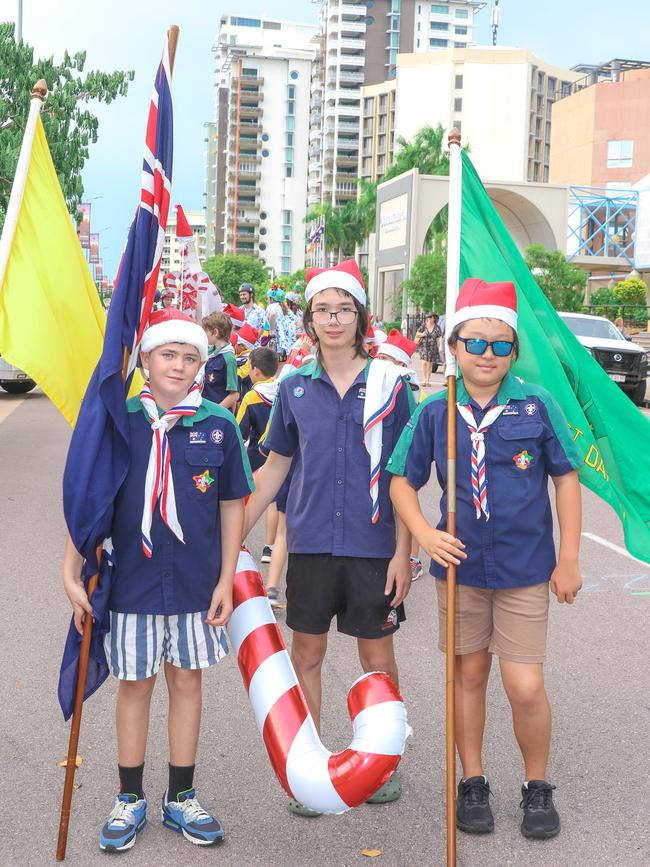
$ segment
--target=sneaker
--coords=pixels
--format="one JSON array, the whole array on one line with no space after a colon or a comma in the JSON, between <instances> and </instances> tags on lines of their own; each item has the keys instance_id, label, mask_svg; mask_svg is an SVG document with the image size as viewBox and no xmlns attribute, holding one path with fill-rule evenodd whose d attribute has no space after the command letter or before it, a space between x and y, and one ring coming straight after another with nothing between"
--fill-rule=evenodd
<instances>
[{"instance_id":1,"label":"sneaker","mask_svg":"<svg viewBox=\"0 0 650 867\"><path fill-rule=\"evenodd\" d=\"M272 607L278 607L279 593L278 588L274 587L266 587L267 596Z\"/></svg>"},{"instance_id":2,"label":"sneaker","mask_svg":"<svg viewBox=\"0 0 650 867\"><path fill-rule=\"evenodd\" d=\"M423 569L421 559L410 557L410 562L411 578L413 582L417 580L423 575Z\"/></svg>"},{"instance_id":3,"label":"sneaker","mask_svg":"<svg viewBox=\"0 0 650 867\"><path fill-rule=\"evenodd\" d=\"M481 775L461 780L458 785L456 812L456 824L457 828L468 833L480 834L489 833L494 830L494 821L492 812L489 804L490 786L485 776Z\"/></svg>"},{"instance_id":4,"label":"sneaker","mask_svg":"<svg viewBox=\"0 0 650 867\"><path fill-rule=\"evenodd\" d=\"M520 806L525 811L521 825L521 831L524 836L532 838L547 839L557 835L560 830L560 818L554 805L552 792L557 788L544 780L530 780L527 786L522 786L522 800Z\"/></svg>"},{"instance_id":5,"label":"sneaker","mask_svg":"<svg viewBox=\"0 0 650 867\"><path fill-rule=\"evenodd\" d=\"M209 845L224 840L224 830L218 819L212 816L203 809L195 796L195 789L193 788L178 794L179 801L167 801L167 793L163 796L162 809L162 825L183 834L185 838L194 844L201 845Z\"/></svg>"},{"instance_id":6,"label":"sneaker","mask_svg":"<svg viewBox=\"0 0 650 867\"><path fill-rule=\"evenodd\" d=\"M119 793L116 799L111 813L100 831L99 843L102 850L115 852L128 850L134 846L137 834L146 825L146 811L147 803L145 799L138 799L135 794Z\"/></svg>"},{"instance_id":7,"label":"sneaker","mask_svg":"<svg viewBox=\"0 0 650 867\"><path fill-rule=\"evenodd\" d=\"M272 546L266 545L262 549L261 562L264 563L270 563L271 561L272 550Z\"/></svg>"}]
</instances>

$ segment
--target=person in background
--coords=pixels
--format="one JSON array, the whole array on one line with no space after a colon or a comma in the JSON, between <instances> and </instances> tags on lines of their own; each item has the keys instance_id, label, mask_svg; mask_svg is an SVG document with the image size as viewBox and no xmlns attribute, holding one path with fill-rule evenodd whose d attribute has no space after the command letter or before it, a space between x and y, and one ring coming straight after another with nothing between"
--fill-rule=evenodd
<instances>
[{"instance_id":1,"label":"person in background","mask_svg":"<svg viewBox=\"0 0 650 867\"><path fill-rule=\"evenodd\" d=\"M250 325L261 333L266 317L266 313L262 305L255 302L255 288L249 283L242 283L239 289L239 297L241 304L240 309L244 312L245 322Z\"/></svg>"},{"instance_id":2,"label":"person in background","mask_svg":"<svg viewBox=\"0 0 650 867\"><path fill-rule=\"evenodd\" d=\"M436 372L440 361L440 352L439 348L440 330L438 326L438 316L434 312L430 312L426 315L424 323L420 324L415 336L415 340L422 363L423 369L423 386L428 388L431 384L430 380L432 372Z\"/></svg>"},{"instance_id":3,"label":"person in background","mask_svg":"<svg viewBox=\"0 0 650 867\"><path fill-rule=\"evenodd\" d=\"M624 326L624 321L622 317L617 317L614 322L614 324L621 333L625 340L630 340L629 335Z\"/></svg>"}]
</instances>

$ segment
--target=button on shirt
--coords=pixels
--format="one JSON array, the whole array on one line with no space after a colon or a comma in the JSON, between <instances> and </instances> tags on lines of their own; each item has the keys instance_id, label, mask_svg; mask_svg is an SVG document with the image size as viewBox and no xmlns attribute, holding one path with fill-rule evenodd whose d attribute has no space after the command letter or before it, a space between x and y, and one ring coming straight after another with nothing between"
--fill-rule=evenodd
<instances>
[{"instance_id":1,"label":"button on shirt","mask_svg":"<svg viewBox=\"0 0 650 867\"><path fill-rule=\"evenodd\" d=\"M327 553L338 556L378 558L392 557L395 551L395 520L389 496L390 475L385 470L386 463L410 415L411 409L410 389L403 387L397 394L394 410L383 420L382 469L379 482L379 518L376 525L371 523L370 460L363 442L363 416L368 363L342 399L326 373L316 362L311 362L285 378L280 384L274 405L265 442L266 449L294 459L286 510L288 550L292 553Z\"/></svg>"},{"instance_id":2,"label":"button on shirt","mask_svg":"<svg viewBox=\"0 0 650 867\"><path fill-rule=\"evenodd\" d=\"M488 409L496 404L508 404L485 434L487 493L490 512L489 521L483 514L477 519L472 494L470 463L472 444L467 422L457 412L457 535L466 546L467 557L457 569L457 582L471 586L494 589L527 586L548 580L556 564L551 507L548 495L548 476L561 476L579 467L581 459L558 404L544 388L523 382L508 372L495 401L483 409L469 397L461 378L457 383L457 403L470 406L478 425ZM420 404L404 432L388 464L389 472L404 476L418 490L428 482L433 461L443 494L440 506L441 514L438 529L446 528L447 444L447 394L444 390ZM432 560L429 572L437 578L445 579L447 570Z\"/></svg>"},{"instance_id":3,"label":"button on shirt","mask_svg":"<svg viewBox=\"0 0 650 867\"><path fill-rule=\"evenodd\" d=\"M143 553L140 538L145 478L152 438L151 427L137 396L127 401L131 457L128 473L116 499L112 531L112 538L116 565L109 603L111 610L119 612L157 614L179 614L207 610L220 575L221 551L220 501L238 499L248 495L253 489L250 469L239 430L232 413L204 400L194 416L181 418L168 432L177 510L185 541L181 543L162 520L158 504L153 514L152 530L153 556L149 560Z\"/></svg>"}]
</instances>

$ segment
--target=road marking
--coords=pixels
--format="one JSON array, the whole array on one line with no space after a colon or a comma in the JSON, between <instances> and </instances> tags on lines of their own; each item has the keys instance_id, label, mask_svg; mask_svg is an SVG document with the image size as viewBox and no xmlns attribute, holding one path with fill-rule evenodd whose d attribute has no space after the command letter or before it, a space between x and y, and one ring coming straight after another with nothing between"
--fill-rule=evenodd
<instances>
[{"instance_id":1,"label":"road marking","mask_svg":"<svg viewBox=\"0 0 650 867\"><path fill-rule=\"evenodd\" d=\"M25 399L24 397L17 399L4 399L0 401L0 424L6 420Z\"/></svg>"},{"instance_id":2,"label":"road marking","mask_svg":"<svg viewBox=\"0 0 650 867\"><path fill-rule=\"evenodd\" d=\"M603 546L619 554L637 562L645 566L649 566L647 562L631 555L626 549L607 540L597 535L587 532L582 532L582 536Z\"/></svg>"}]
</instances>

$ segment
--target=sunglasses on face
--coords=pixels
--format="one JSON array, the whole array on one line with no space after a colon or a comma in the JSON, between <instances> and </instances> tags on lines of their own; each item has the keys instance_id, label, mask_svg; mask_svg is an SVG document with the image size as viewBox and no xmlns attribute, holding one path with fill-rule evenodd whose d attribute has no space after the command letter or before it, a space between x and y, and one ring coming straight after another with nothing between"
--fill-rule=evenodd
<instances>
[{"instance_id":1,"label":"sunglasses on face","mask_svg":"<svg viewBox=\"0 0 650 867\"><path fill-rule=\"evenodd\" d=\"M513 341L502 340L492 341L491 342L481 338L466 338L458 337L457 339L465 345L466 351L470 354L479 356L484 354L489 346L496 357L506 357L512 354L513 346Z\"/></svg>"}]
</instances>

